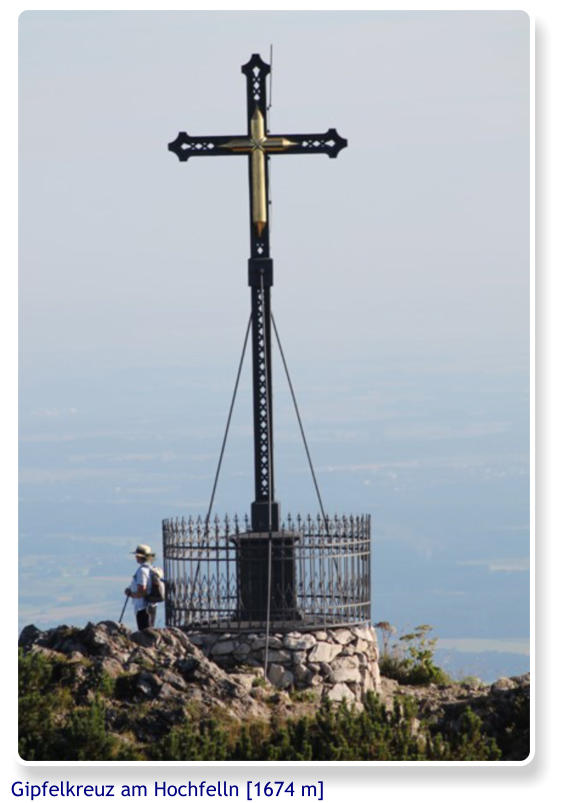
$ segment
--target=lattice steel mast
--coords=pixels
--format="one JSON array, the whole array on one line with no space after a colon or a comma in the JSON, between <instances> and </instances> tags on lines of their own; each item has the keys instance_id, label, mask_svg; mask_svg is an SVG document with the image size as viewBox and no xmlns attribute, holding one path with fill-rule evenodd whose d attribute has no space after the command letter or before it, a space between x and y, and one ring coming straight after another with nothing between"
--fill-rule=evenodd
<instances>
[{"instance_id":1,"label":"lattice steel mast","mask_svg":"<svg viewBox=\"0 0 565 803\"><path fill-rule=\"evenodd\" d=\"M253 54L250 60L241 68L247 79L247 136L190 136L183 131L167 146L183 162L194 156L216 156L243 155L248 156L251 255L248 261L248 283L251 289L254 438L255 475L255 498L251 506L251 526L254 533L278 533L280 522L279 504L274 499L273 445L272 430L272 397L270 289L273 283L273 262L270 255L269 230L269 196L267 164L271 154L301 154L324 153L334 159L348 143L333 128L322 134L294 134L274 135L268 134L266 86L266 77L270 72L270 66L264 62L258 54Z\"/></svg>"}]
</instances>

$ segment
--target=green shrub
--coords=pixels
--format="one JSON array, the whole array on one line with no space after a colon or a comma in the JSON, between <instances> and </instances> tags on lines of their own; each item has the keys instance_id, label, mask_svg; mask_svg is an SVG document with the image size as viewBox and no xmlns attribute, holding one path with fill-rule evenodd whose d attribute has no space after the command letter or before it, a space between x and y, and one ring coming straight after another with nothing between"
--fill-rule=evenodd
<instances>
[{"instance_id":1,"label":"green shrub","mask_svg":"<svg viewBox=\"0 0 565 803\"><path fill-rule=\"evenodd\" d=\"M56 695L49 688L54 668L54 664L38 653L29 653L25 655L19 650L19 674L18 678L19 704L18 733L18 750L21 757L28 760L44 760L50 758L47 754L54 739L55 727L53 718L57 705Z\"/></svg>"},{"instance_id":2,"label":"green shrub","mask_svg":"<svg viewBox=\"0 0 565 803\"><path fill-rule=\"evenodd\" d=\"M153 760L184 761L213 760L229 760L228 735L226 729L222 729L216 719L202 719L198 722L191 722L173 729L155 745L149 748L149 757Z\"/></svg>"},{"instance_id":3,"label":"green shrub","mask_svg":"<svg viewBox=\"0 0 565 803\"><path fill-rule=\"evenodd\" d=\"M383 650L379 660L379 668L383 676L397 680L400 684L423 685L434 683L440 685L452 682L450 676L433 662L434 650L438 638L428 638L432 629L430 625L418 625L413 632L400 636L389 652L388 648L390 636L396 631L387 622L377 624L383 635ZM387 628L383 629L384 624Z\"/></svg>"},{"instance_id":4,"label":"green shrub","mask_svg":"<svg viewBox=\"0 0 565 803\"><path fill-rule=\"evenodd\" d=\"M21 757L26 760L119 760L134 759L140 757L135 749L122 743L112 734L108 732L105 720L105 707L96 691L94 700L86 705L76 706L68 684L73 675L73 666L63 659L47 658L39 653L30 652L26 654L19 652L19 721L18 750ZM109 679L105 673L100 673L95 679L95 686L109 689Z\"/></svg>"},{"instance_id":5,"label":"green shrub","mask_svg":"<svg viewBox=\"0 0 565 803\"><path fill-rule=\"evenodd\" d=\"M489 737L484 733L482 721L478 715L473 712L467 707L460 718L457 729L448 740L436 734L434 739L427 745L431 760L452 761L493 761L502 759L502 752L493 737Z\"/></svg>"},{"instance_id":6,"label":"green shrub","mask_svg":"<svg viewBox=\"0 0 565 803\"><path fill-rule=\"evenodd\" d=\"M324 701L315 716L283 721L275 717L269 723L261 722L246 723L231 732L213 720L205 720L176 727L163 739L149 751L147 757L153 760L186 761L190 760L277 761L369 761L481 760L499 758L500 754L495 742L483 735L480 719L469 712L463 723L463 730L446 739L442 734L431 735L424 722L417 731L412 727L417 710L413 698L397 698L390 713L375 694L369 694L362 711L356 711L343 703L338 706Z\"/></svg>"},{"instance_id":7,"label":"green shrub","mask_svg":"<svg viewBox=\"0 0 565 803\"><path fill-rule=\"evenodd\" d=\"M105 723L105 709L98 699L88 706L80 708L70 712L65 724L57 734L60 753L60 758L64 760L111 760L114 756L114 747L115 737L107 733Z\"/></svg>"}]
</instances>

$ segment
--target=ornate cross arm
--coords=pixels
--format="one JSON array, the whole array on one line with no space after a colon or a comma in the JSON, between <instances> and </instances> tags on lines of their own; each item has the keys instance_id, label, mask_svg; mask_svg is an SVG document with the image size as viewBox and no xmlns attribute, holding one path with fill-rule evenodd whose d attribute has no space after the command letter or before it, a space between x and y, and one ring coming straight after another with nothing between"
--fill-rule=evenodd
<instances>
[{"instance_id":1,"label":"ornate cross arm","mask_svg":"<svg viewBox=\"0 0 565 803\"><path fill-rule=\"evenodd\" d=\"M269 140L280 138L284 138L292 143L284 148L285 154L325 153L331 158L336 158L340 151L348 145L347 139L342 138L338 133L335 128L331 128L324 134L286 134L281 137L280 135L269 135Z\"/></svg>"},{"instance_id":2,"label":"ornate cross arm","mask_svg":"<svg viewBox=\"0 0 565 803\"><path fill-rule=\"evenodd\" d=\"M184 132L179 132L177 138L168 144L168 149L172 152L176 154L180 161L186 161L193 156L219 156L234 155L238 152L225 147L226 143L235 140L236 136L191 136Z\"/></svg>"},{"instance_id":3,"label":"ornate cross arm","mask_svg":"<svg viewBox=\"0 0 565 803\"><path fill-rule=\"evenodd\" d=\"M175 140L168 144L168 149L177 155L180 161L187 161L191 156L232 155L248 153L257 148L269 153L285 152L290 154L309 153L325 153L331 158L335 158L343 148L347 147L347 140L341 137L335 128L330 128L326 133L308 134L264 135L264 123L261 118L261 129L251 137L231 136L191 136L184 132L180 132ZM257 111L254 116L263 118Z\"/></svg>"}]
</instances>

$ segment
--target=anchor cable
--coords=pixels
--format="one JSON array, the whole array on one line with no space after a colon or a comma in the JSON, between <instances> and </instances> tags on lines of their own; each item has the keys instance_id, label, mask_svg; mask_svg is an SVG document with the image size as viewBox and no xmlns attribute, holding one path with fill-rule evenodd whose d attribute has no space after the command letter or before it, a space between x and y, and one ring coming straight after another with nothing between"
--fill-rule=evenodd
<instances>
[{"instance_id":1,"label":"anchor cable","mask_svg":"<svg viewBox=\"0 0 565 803\"><path fill-rule=\"evenodd\" d=\"M204 524L204 537L208 536L209 532L209 522L224 454L233 411L241 374L244 358L246 352L251 324L251 314L250 314L247 325L242 352L239 363L235 384L228 415L217 467L210 501ZM200 548L197 557L198 562L194 578L192 582L192 588L189 603L189 610L192 609L194 594L200 571L201 562L202 548Z\"/></svg>"},{"instance_id":2,"label":"anchor cable","mask_svg":"<svg viewBox=\"0 0 565 803\"><path fill-rule=\"evenodd\" d=\"M310 469L322 516L327 537L331 539L331 535L329 527L329 519L326 514L324 508L308 446L294 390L283 349L274 318L271 312L271 318L279 350L285 371L295 410L302 438ZM339 565L337 557L333 557L332 561L337 577L337 587L340 594L345 599L346 594L341 582Z\"/></svg>"},{"instance_id":3,"label":"anchor cable","mask_svg":"<svg viewBox=\"0 0 565 803\"><path fill-rule=\"evenodd\" d=\"M271 318L280 354L291 394L302 438L312 477L320 508L327 534L329 535L328 519L325 512L318 484L304 430L294 390L278 331L273 314L271 312Z\"/></svg>"},{"instance_id":4,"label":"anchor cable","mask_svg":"<svg viewBox=\"0 0 565 803\"><path fill-rule=\"evenodd\" d=\"M242 352L239 363L235 384L230 406L218 463L216 472L210 501L205 521L206 533L208 530L208 526L220 472L229 430L242 369L245 354L251 325L251 314L250 314L247 325Z\"/></svg>"},{"instance_id":5,"label":"anchor cable","mask_svg":"<svg viewBox=\"0 0 565 803\"><path fill-rule=\"evenodd\" d=\"M271 312L271 318L279 350L285 371L295 410L302 438L318 500L327 537L331 541L332 537L330 532L329 523L329 519L326 514L324 508L308 446L297 402L281 342L273 315ZM346 592L341 582L339 562L337 558L333 556L332 561L336 576L337 588L343 599L346 599Z\"/></svg>"}]
</instances>

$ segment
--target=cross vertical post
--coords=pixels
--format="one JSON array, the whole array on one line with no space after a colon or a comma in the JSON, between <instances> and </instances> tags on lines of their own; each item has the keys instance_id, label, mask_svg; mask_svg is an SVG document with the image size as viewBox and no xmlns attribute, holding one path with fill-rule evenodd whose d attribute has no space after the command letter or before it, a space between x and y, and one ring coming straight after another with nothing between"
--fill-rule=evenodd
<instances>
[{"instance_id":1,"label":"cross vertical post","mask_svg":"<svg viewBox=\"0 0 565 803\"><path fill-rule=\"evenodd\" d=\"M268 166L269 155L257 147L248 160L248 167L250 195L250 246L251 256L248 261L248 283L251 290L254 444L255 480L255 499L251 506L251 527L254 532L278 532L280 524L279 504L274 499L273 423L271 340L271 287L273 283L273 264L270 253ZM256 53L241 69L247 80L247 113L249 138L264 136L267 119L266 80L271 68ZM263 118L263 131L257 131L256 120Z\"/></svg>"},{"instance_id":2,"label":"cross vertical post","mask_svg":"<svg viewBox=\"0 0 565 803\"><path fill-rule=\"evenodd\" d=\"M269 134L267 115L266 78L272 68L255 53L241 68L247 83L247 136L191 136L182 131L167 147L183 162L194 156L213 156L248 155L250 226L250 257L248 261L248 282L251 292L255 499L251 504L251 532L236 537L239 550L238 577L241 618L264 620L267 608L272 619L287 616L294 606L294 573L289 557L292 553L295 535L280 533L280 509L275 497L273 457L273 419L271 341L271 288L273 284L273 263L270 253L268 162L271 154L299 154L324 153L333 159L348 143L333 128L322 134L296 134L274 135ZM268 585L265 571L268 564L272 573ZM271 589L270 601L267 605L267 584Z\"/></svg>"}]
</instances>

